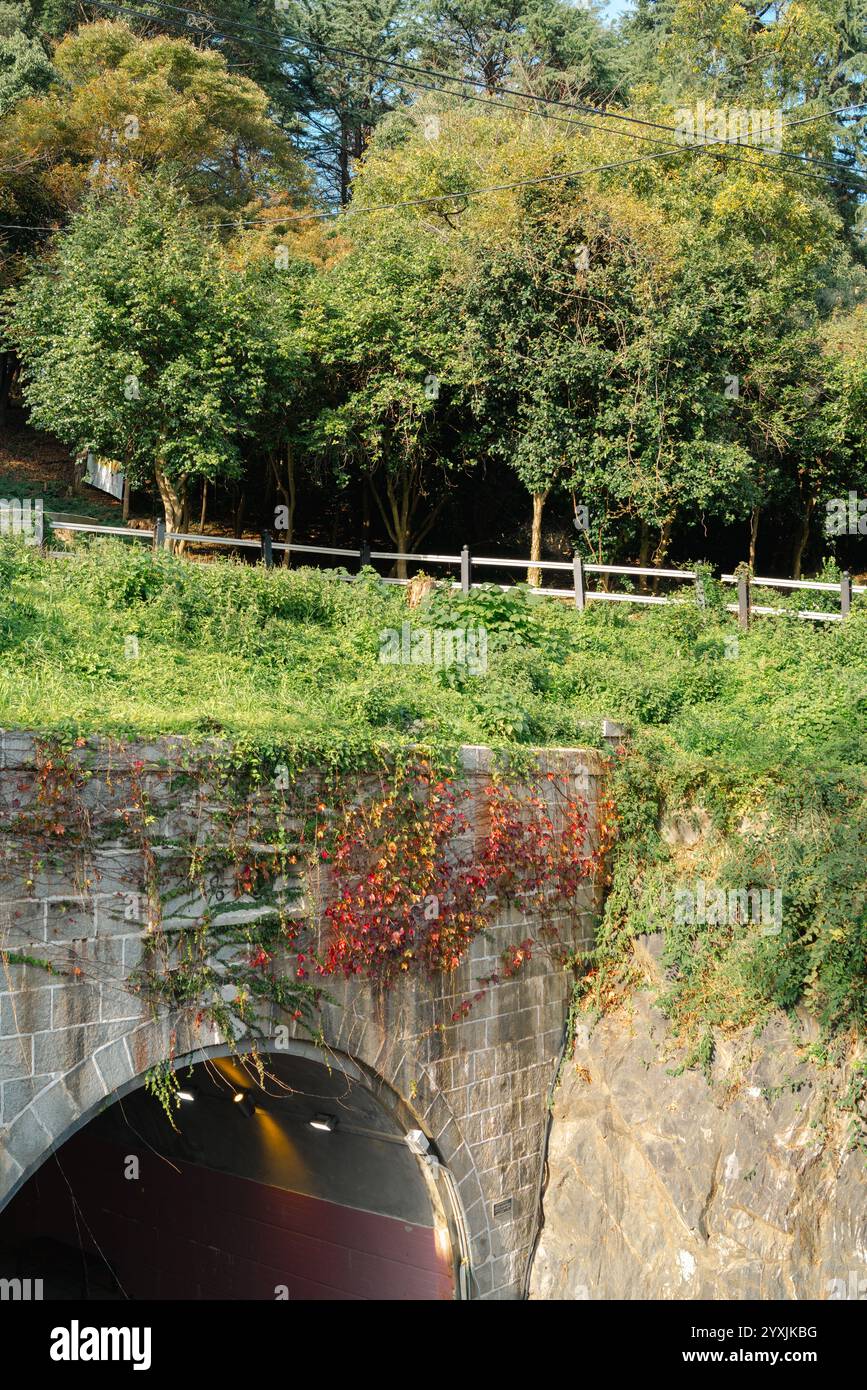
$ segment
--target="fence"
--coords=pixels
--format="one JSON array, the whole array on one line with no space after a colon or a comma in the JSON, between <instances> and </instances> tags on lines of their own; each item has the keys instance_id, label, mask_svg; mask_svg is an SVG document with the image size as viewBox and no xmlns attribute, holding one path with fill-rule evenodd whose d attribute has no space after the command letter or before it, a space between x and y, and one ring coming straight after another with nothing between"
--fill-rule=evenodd
<instances>
[{"instance_id":1,"label":"fence","mask_svg":"<svg viewBox=\"0 0 867 1390\"><path fill-rule=\"evenodd\" d=\"M341 548L277 542L266 529L259 540L167 531L162 521L151 528L141 529L61 522L57 529L82 534L110 535L149 541L155 552L170 544L181 541L199 546L255 550L266 567L273 567L275 553L305 556L325 556L357 561L360 568L382 561L432 565L458 569L461 577L452 584L466 593L479 584L473 580L474 571L486 568L525 571L529 569L571 575L572 588L544 588L531 586L532 593L571 601L581 611L592 601L628 603L642 605L665 605L673 601L670 595L639 593L622 593L587 588L587 576L599 575L689 583L695 587L698 603L703 601L702 580L694 570L589 563L576 554L571 561L551 561L473 556L465 545L458 555L420 554L371 550L364 542L357 548ZM771 616L794 616L808 620L828 622L841 621L850 612L853 595L867 593L867 585L854 585L849 574L844 572L839 582L809 581L723 574L720 582L737 586L737 602L726 605L727 611L737 613L742 628L748 627L752 615ZM751 589L764 588L833 593L839 597L839 611L831 612L809 609L795 610L752 604ZM403 585L410 580L388 577L383 582Z\"/></svg>"}]
</instances>

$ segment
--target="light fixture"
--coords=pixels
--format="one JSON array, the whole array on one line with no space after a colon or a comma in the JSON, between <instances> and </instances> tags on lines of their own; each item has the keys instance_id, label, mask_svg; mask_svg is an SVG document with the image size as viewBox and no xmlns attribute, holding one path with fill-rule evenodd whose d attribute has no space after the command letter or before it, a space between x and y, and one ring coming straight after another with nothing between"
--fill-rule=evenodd
<instances>
[{"instance_id":1,"label":"light fixture","mask_svg":"<svg viewBox=\"0 0 867 1390\"><path fill-rule=\"evenodd\" d=\"M408 1148L415 1154L420 1156L425 1155L430 1147L430 1142L425 1134L420 1129L412 1129L403 1137Z\"/></svg>"},{"instance_id":2,"label":"light fixture","mask_svg":"<svg viewBox=\"0 0 867 1390\"><path fill-rule=\"evenodd\" d=\"M337 1118L331 1115L325 1114L316 1114L310 1121L310 1127L320 1131L328 1132L332 1132L337 1128L338 1122Z\"/></svg>"},{"instance_id":3,"label":"light fixture","mask_svg":"<svg viewBox=\"0 0 867 1390\"><path fill-rule=\"evenodd\" d=\"M193 1102L197 1097L197 1092L195 1088L191 1087L187 1087L178 1090L177 1095L179 1101L186 1102Z\"/></svg>"},{"instance_id":4,"label":"light fixture","mask_svg":"<svg viewBox=\"0 0 867 1390\"><path fill-rule=\"evenodd\" d=\"M232 1099L234 1103L239 1105L245 1116L249 1118L255 1114L256 1108L248 1093L242 1090L235 1092Z\"/></svg>"}]
</instances>

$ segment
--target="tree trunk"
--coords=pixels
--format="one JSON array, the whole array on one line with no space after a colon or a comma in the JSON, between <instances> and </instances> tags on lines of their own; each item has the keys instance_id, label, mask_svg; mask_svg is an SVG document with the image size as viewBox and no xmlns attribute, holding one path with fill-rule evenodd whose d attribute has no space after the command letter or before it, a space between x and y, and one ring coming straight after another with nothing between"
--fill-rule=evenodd
<instances>
[{"instance_id":1,"label":"tree trunk","mask_svg":"<svg viewBox=\"0 0 867 1390\"><path fill-rule=\"evenodd\" d=\"M391 532L397 552L408 554L411 542L410 520L411 512L411 484L409 476L404 473L401 478L399 497L391 479L388 480L387 487L392 519ZM395 574L398 579L407 579L408 575L406 559L398 559L395 563Z\"/></svg>"},{"instance_id":2,"label":"tree trunk","mask_svg":"<svg viewBox=\"0 0 867 1390\"><path fill-rule=\"evenodd\" d=\"M124 479L122 507L122 519L124 523L128 523L130 504L130 486L128 477L125 473Z\"/></svg>"},{"instance_id":3,"label":"tree trunk","mask_svg":"<svg viewBox=\"0 0 867 1390\"><path fill-rule=\"evenodd\" d=\"M530 560L531 564L527 572L527 583L533 587L541 587L541 570L533 566L532 562L541 560L542 550L542 521L544 507L550 492L550 488L532 495L533 509L531 535Z\"/></svg>"},{"instance_id":4,"label":"tree trunk","mask_svg":"<svg viewBox=\"0 0 867 1390\"><path fill-rule=\"evenodd\" d=\"M660 567L667 556L675 517L671 516L665 520L661 529L658 543L653 556L653 563L654 567Z\"/></svg>"},{"instance_id":5,"label":"tree trunk","mask_svg":"<svg viewBox=\"0 0 867 1390\"><path fill-rule=\"evenodd\" d=\"M803 558L809 538L811 519L815 504L815 499L809 498L806 503L801 522L801 526L794 544L792 564L792 578L801 579Z\"/></svg>"},{"instance_id":6,"label":"tree trunk","mask_svg":"<svg viewBox=\"0 0 867 1390\"><path fill-rule=\"evenodd\" d=\"M296 479L291 445L286 445L286 480L282 479L274 456L269 453L269 458L276 491L287 511L287 524L284 535L285 544L291 545L294 532L294 515L296 504ZM287 567L290 563L290 551L283 551L282 565Z\"/></svg>"},{"instance_id":7,"label":"tree trunk","mask_svg":"<svg viewBox=\"0 0 867 1390\"><path fill-rule=\"evenodd\" d=\"M87 469L87 451L85 450L83 454L79 454L73 458L72 471L72 496L81 498L84 494L84 484L83 480Z\"/></svg>"},{"instance_id":8,"label":"tree trunk","mask_svg":"<svg viewBox=\"0 0 867 1390\"><path fill-rule=\"evenodd\" d=\"M345 122L342 122L339 155L340 205L345 208L349 202L350 194L349 161L349 149L348 145L349 137Z\"/></svg>"},{"instance_id":9,"label":"tree trunk","mask_svg":"<svg viewBox=\"0 0 867 1390\"><path fill-rule=\"evenodd\" d=\"M157 461L155 465L155 477L163 507L166 527L167 532L177 532L181 527L181 521L184 504L183 494L186 489L182 486L180 493L165 472L161 461ZM174 550L177 543L168 543L170 551Z\"/></svg>"},{"instance_id":10,"label":"tree trunk","mask_svg":"<svg viewBox=\"0 0 867 1390\"><path fill-rule=\"evenodd\" d=\"M207 493L208 487L207 478L203 482L201 507L199 528L201 533L204 533L206 517L207 501Z\"/></svg>"},{"instance_id":11,"label":"tree trunk","mask_svg":"<svg viewBox=\"0 0 867 1390\"><path fill-rule=\"evenodd\" d=\"M5 423L10 391L16 368L14 354L10 351L5 351L0 354L0 425Z\"/></svg>"},{"instance_id":12,"label":"tree trunk","mask_svg":"<svg viewBox=\"0 0 867 1390\"><path fill-rule=\"evenodd\" d=\"M411 553L413 546L420 543L432 528L447 497L445 489L436 505L427 513L423 522L419 524L414 518L420 497L421 466L415 464L400 473L397 478L386 473L386 505L375 486L372 475L367 475L370 493L380 514L387 534L399 553ZM407 560L397 560L394 564L394 573L397 578L407 579Z\"/></svg>"},{"instance_id":13,"label":"tree trunk","mask_svg":"<svg viewBox=\"0 0 867 1390\"><path fill-rule=\"evenodd\" d=\"M748 561L751 573L755 573L757 539L761 510L758 505L752 509L750 524L749 558Z\"/></svg>"},{"instance_id":14,"label":"tree trunk","mask_svg":"<svg viewBox=\"0 0 867 1390\"><path fill-rule=\"evenodd\" d=\"M656 548L653 553L652 562L653 567L661 567L667 555L675 517L671 516L665 520L661 528ZM658 577L653 577L651 585L653 595L658 594L660 581Z\"/></svg>"},{"instance_id":15,"label":"tree trunk","mask_svg":"<svg viewBox=\"0 0 867 1390\"><path fill-rule=\"evenodd\" d=\"M640 539L638 559L638 567L647 568L650 564L651 538L650 529L646 521L642 520L640 526ZM637 584L640 591L646 593L649 589L648 576L638 576Z\"/></svg>"},{"instance_id":16,"label":"tree trunk","mask_svg":"<svg viewBox=\"0 0 867 1390\"><path fill-rule=\"evenodd\" d=\"M246 494L244 490L240 488L239 493L239 499L234 514L234 535L240 538L243 524L246 506Z\"/></svg>"}]
</instances>

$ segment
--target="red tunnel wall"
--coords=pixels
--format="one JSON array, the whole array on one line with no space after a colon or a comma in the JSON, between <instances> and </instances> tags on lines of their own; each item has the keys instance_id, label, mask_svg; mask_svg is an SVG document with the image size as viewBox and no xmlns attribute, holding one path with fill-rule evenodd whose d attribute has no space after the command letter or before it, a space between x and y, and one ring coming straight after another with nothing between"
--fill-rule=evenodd
<instances>
[{"instance_id":1,"label":"red tunnel wall","mask_svg":"<svg viewBox=\"0 0 867 1390\"><path fill-rule=\"evenodd\" d=\"M349 1299L424 1300L453 1298L453 1283L449 1257L438 1253L433 1229L337 1204L173 1159L171 1164L154 1153L142 1156L139 1180L124 1178L124 1152L83 1130L48 1160L2 1214L5 1243L45 1238L76 1248L102 1249L128 1297L139 1299L275 1299L275 1286L285 1285L290 1299L344 1300ZM78 1230L69 1187L80 1205ZM21 1266L22 1277L41 1273Z\"/></svg>"}]
</instances>

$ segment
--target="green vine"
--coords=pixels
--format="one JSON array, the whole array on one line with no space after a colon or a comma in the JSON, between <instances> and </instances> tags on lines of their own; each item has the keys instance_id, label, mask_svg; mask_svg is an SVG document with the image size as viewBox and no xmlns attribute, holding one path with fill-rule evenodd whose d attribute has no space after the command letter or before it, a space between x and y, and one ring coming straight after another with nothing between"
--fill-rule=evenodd
<instances>
[{"instance_id":1,"label":"green vine","mask_svg":"<svg viewBox=\"0 0 867 1390\"><path fill-rule=\"evenodd\" d=\"M495 980L514 974L540 950L562 967L575 960L569 931L578 895L599 873L605 844L589 845L587 807L565 774L535 771L525 762L517 774L501 762L492 776L470 783L455 757L413 748L394 756L376 755L350 771L337 759L313 772L299 751L262 743L244 745L169 743L165 757L147 765L119 743L92 746L79 738L37 741L35 793L6 827L29 866L31 881L45 868L73 864L77 891L99 892L101 847L122 840L138 848L127 894L139 904L144 954L123 984L157 1016L175 1019L171 1055L150 1069L147 1088L172 1119L179 1103L174 1051L178 1022L185 1019L199 1036L209 1032L261 1069L261 1047L279 1019L322 1042L320 1016L332 976L362 976L388 988L407 973L431 978L455 972L475 937L488 932L504 904L520 903L538 925L533 935L508 943L498 968L451 1016L459 1021ZM110 802L102 815L92 809L97 754L103 760L98 779ZM471 821L473 797L484 804L487 832L480 838ZM85 975L90 964L83 958L70 972Z\"/></svg>"}]
</instances>

